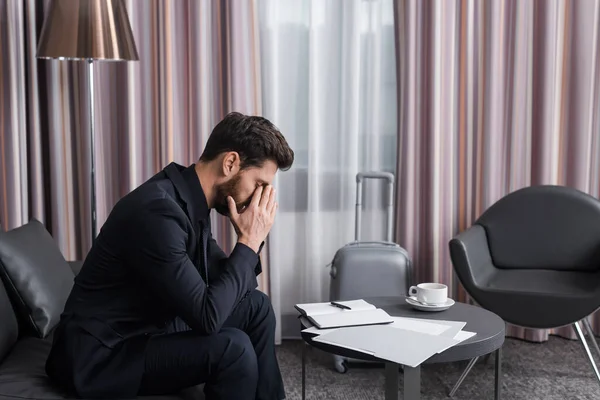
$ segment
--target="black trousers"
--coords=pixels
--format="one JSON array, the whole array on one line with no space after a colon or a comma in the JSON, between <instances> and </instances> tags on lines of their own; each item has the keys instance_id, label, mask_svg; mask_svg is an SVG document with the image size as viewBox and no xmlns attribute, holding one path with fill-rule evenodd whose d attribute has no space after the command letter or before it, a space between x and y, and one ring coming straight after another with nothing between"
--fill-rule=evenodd
<instances>
[{"instance_id":1,"label":"black trousers","mask_svg":"<svg viewBox=\"0 0 600 400\"><path fill-rule=\"evenodd\" d=\"M205 337L194 332L181 320L176 321L170 333L154 337L149 341L146 351L145 371L139 393L141 395L153 395L174 393L182 389L204 383L204 390L207 400L280 400L285 398L284 386L275 352L275 317L269 298L262 292L254 290L238 305L219 333Z\"/></svg>"}]
</instances>

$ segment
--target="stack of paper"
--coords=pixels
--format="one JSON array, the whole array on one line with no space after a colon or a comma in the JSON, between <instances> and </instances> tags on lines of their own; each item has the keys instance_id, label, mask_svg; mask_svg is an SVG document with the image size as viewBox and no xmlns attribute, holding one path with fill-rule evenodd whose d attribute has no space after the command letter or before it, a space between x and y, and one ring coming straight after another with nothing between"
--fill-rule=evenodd
<instances>
[{"instance_id":1,"label":"stack of paper","mask_svg":"<svg viewBox=\"0 0 600 400\"><path fill-rule=\"evenodd\" d=\"M328 303L299 304L294 307L314 325L318 328L324 329L329 328L343 327L392 323L393 319L384 310L377 308L363 300L355 300L351 301L341 301L334 304Z\"/></svg>"},{"instance_id":2,"label":"stack of paper","mask_svg":"<svg viewBox=\"0 0 600 400\"><path fill-rule=\"evenodd\" d=\"M349 349L372 355L379 358L412 367L416 367L434 355L442 352L474 336L475 333L462 330L467 322L455 321L446 321L401 317L389 317L390 323L382 325L376 325L337 327L333 324L329 329L323 326L310 326L317 315L334 315L353 314L356 320L354 325L361 325L358 320L366 312L377 310L373 305L368 309L369 303L361 301L355 305L362 308L351 312L347 310L332 311L326 314L326 305L335 308L327 303L317 303L312 307L308 305L298 305L297 308L307 311L313 315L303 313L304 325L308 327L302 331L316 335L313 340L319 342Z\"/></svg>"},{"instance_id":3,"label":"stack of paper","mask_svg":"<svg viewBox=\"0 0 600 400\"><path fill-rule=\"evenodd\" d=\"M339 301L334 303L349 308L349 310L337 307L330 302L315 303L297 304L295 307L302 315L321 315L334 313L338 313L346 311L360 311L373 310L378 308L364 300L360 299L361 300Z\"/></svg>"}]
</instances>

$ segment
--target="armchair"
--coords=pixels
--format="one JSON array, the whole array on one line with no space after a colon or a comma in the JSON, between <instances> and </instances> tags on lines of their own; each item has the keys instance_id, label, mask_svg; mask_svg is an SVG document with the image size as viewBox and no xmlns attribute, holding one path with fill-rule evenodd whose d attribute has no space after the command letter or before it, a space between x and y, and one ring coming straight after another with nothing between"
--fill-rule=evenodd
<instances>
[{"instance_id":1,"label":"armchair","mask_svg":"<svg viewBox=\"0 0 600 400\"><path fill-rule=\"evenodd\" d=\"M545 329L573 325L600 382L600 375L578 321L582 321L597 351L600 352L589 323L586 318L600 307L600 200L575 189L562 186L541 185L524 188L511 193L494 204L481 215L472 226L452 239L449 244L451 258L456 274L468 293L480 306L497 314L506 322L523 327ZM458 383L462 381L477 360L472 360ZM457 390L456 385L450 395Z\"/></svg>"}]
</instances>

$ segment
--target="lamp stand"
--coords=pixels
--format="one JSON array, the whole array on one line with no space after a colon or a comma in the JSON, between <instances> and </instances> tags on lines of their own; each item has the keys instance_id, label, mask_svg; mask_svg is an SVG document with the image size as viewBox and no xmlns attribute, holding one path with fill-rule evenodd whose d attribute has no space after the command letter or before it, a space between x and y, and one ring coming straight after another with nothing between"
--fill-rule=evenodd
<instances>
[{"instance_id":1,"label":"lamp stand","mask_svg":"<svg viewBox=\"0 0 600 400\"><path fill-rule=\"evenodd\" d=\"M89 109L90 131L90 144L91 176L91 220L92 240L92 244L96 237L97 214L96 211L96 198L95 175L95 139L94 106L94 68L92 59L87 59L88 67L88 75L89 103L90 107Z\"/></svg>"},{"instance_id":2,"label":"lamp stand","mask_svg":"<svg viewBox=\"0 0 600 400\"><path fill-rule=\"evenodd\" d=\"M88 63L87 83L89 92L90 156L91 169L90 198L92 246L97 234L96 186L95 175L95 151L94 62L103 60L122 61L140 61L127 13L127 7L124 0L48 0L49 4L42 28L38 43L36 57L42 59L69 60L84 61ZM77 28L66 30L64 26Z\"/></svg>"}]
</instances>

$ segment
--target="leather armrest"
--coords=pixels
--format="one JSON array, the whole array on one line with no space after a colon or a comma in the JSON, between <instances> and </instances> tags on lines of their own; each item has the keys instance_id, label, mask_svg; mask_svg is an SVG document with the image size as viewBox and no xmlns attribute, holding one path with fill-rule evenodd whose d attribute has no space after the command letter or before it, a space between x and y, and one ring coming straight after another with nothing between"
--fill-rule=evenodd
<instances>
[{"instance_id":1,"label":"leather armrest","mask_svg":"<svg viewBox=\"0 0 600 400\"><path fill-rule=\"evenodd\" d=\"M83 265L83 261L79 261L68 261L68 263L72 270L74 274L74 275L78 275L78 274L81 269Z\"/></svg>"},{"instance_id":2,"label":"leather armrest","mask_svg":"<svg viewBox=\"0 0 600 400\"><path fill-rule=\"evenodd\" d=\"M450 241L449 245L451 258L456 272L459 278L466 287L471 285L480 286L484 285L494 273L496 268L493 263L490 252L485 230L481 225L475 225L462 232Z\"/></svg>"}]
</instances>

